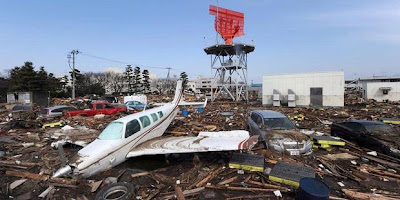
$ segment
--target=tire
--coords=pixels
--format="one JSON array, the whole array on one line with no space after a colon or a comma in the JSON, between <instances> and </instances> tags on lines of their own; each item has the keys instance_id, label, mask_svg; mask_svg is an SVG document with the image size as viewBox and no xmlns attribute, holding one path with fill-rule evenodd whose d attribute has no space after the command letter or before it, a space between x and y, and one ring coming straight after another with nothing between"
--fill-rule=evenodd
<instances>
[{"instance_id":1,"label":"tire","mask_svg":"<svg viewBox=\"0 0 400 200\"><path fill-rule=\"evenodd\" d=\"M124 182L120 182L118 183L114 183L107 186L100 190L96 195L95 200L105 200L109 199L118 200L127 200L132 198L132 197L135 193L135 189L133 185L129 183Z\"/></svg>"}]
</instances>

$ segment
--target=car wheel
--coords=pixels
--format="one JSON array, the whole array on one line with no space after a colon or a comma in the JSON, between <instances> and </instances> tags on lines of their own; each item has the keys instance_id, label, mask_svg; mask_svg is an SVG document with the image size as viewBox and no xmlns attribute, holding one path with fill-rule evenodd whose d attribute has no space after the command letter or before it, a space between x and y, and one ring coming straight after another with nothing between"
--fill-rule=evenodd
<instances>
[{"instance_id":1,"label":"car wheel","mask_svg":"<svg viewBox=\"0 0 400 200\"><path fill-rule=\"evenodd\" d=\"M135 189L133 185L129 183L124 182L120 182L118 183L114 183L109 185L105 187L96 194L95 200L106 200L110 199L117 200L126 200L131 199L131 198L135 193L134 191Z\"/></svg>"}]
</instances>

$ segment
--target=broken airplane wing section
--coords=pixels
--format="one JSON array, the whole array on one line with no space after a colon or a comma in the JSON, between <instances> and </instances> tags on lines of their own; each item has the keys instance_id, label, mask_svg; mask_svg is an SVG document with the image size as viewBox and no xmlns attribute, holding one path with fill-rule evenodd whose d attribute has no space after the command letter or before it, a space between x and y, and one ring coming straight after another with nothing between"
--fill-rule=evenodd
<instances>
[{"instance_id":1,"label":"broken airplane wing section","mask_svg":"<svg viewBox=\"0 0 400 200\"><path fill-rule=\"evenodd\" d=\"M189 137L185 136L181 137L159 137L145 142L140 145L133 148L129 152L126 157L135 157L145 155L170 154L171 153L191 153L200 152L223 151L243 150L250 149L258 142L258 136L254 136L250 137L248 131L238 130L233 131L207 132L200 132L197 137Z\"/></svg>"}]
</instances>

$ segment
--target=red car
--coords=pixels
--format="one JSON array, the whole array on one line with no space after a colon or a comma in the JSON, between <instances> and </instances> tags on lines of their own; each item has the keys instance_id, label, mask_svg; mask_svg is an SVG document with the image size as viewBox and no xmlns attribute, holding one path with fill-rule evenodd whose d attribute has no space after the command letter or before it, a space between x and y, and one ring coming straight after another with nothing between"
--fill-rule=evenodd
<instances>
[{"instance_id":1,"label":"red car","mask_svg":"<svg viewBox=\"0 0 400 200\"><path fill-rule=\"evenodd\" d=\"M91 104L90 103L89 109L80 110L72 111L68 111L64 112L64 116L66 117L83 116L93 116L99 114L111 115L122 112L127 112L127 107L125 106L116 106L112 105L107 102L95 102Z\"/></svg>"}]
</instances>

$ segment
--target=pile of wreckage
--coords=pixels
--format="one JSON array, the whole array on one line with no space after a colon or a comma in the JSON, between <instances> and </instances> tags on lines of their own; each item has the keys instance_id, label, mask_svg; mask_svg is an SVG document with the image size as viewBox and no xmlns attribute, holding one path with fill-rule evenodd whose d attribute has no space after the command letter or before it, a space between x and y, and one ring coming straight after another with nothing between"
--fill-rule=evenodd
<instances>
[{"instance_id":1,"label":"pile of wreckage","mask_svg":"<svg viewBox=\"0 0 400 200\"><path fill-rule=\"evenodd\" d=\"M400 139L400 107L400 103L354 102L347 102L344 108L294 108L276 107L266 108L261 105L222 101L208 103L203 109L189 104L182 106L176 117L166 127L164 136L151 138L130 150L120 165L111 164L103 171L87 174L73 174L74 170L80 167L81 162L87 162L82 158L76 158L77 153L106 137L114 137L110 135L104 135L110 124L122 123L123 119L129 119L133 116L129 113L117 113L112 115L64 117L54 119L38 120L30 118L15 120L6 119L9 111L1 111L0 134L0 173L3 180L0 184L0 199L188 199L267 199L271 198L300 199L400 199ZM266 109L282 113L294 122L297 134L282 134L284 138L299 137L310 141L311 152L292 154L288 151L279 151L271 146L271 130L263 125L258 128L266 131L265 141L261 142L262 138L256 135L256 141L248 133L252 112ZM369 127L351 137L345 138L341 133L354 131L347 123L361 127L370 125L363 124L366 120L389 126L393 132L377 131L368 131ZM170 119L167 111L160 108L153 108L158 109L151 114L151 109L138 113L146 113L153 118L150 127L157 126L157 122ZM158 96L149 96L149 102L168 102L165 98ZM62 171L70 166L71 161L77 164L68 171ZM367 143L373 141L380 145L368 146ZM100 160L96 165L103 165ZM157 111L164 112L153 115ZM108 156L113 152L105 152ZM98 146L98 152L103 150Z\"/></svg>"}]
</instances>

